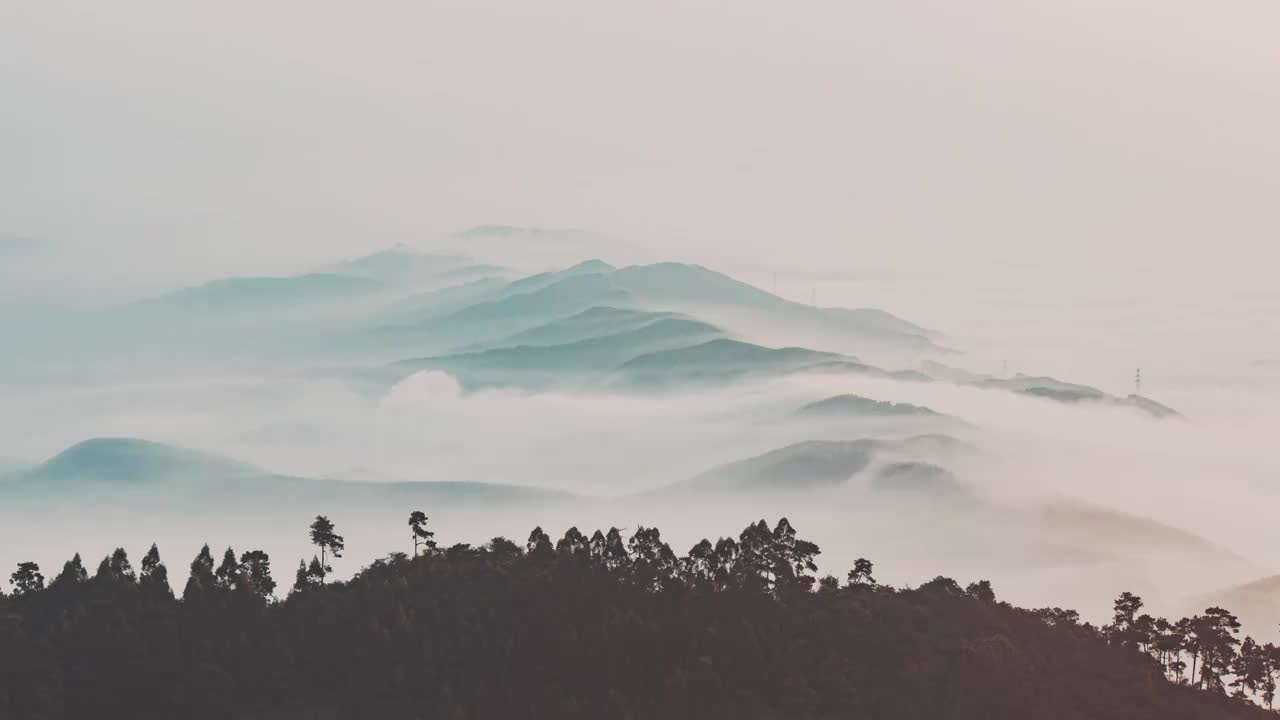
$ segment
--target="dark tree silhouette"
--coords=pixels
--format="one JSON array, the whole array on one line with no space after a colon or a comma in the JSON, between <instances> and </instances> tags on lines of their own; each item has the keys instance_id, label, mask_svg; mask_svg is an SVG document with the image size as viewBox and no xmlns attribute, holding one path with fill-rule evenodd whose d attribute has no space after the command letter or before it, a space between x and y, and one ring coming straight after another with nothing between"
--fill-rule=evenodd
<instances>
[{"instance_id":1,"label":"dark tree silhouette","mask_svg":"<svg viewBox=\"0 0 1280 720\"><path fill-rule=\"evenodd\" d=\"M311 587L306 561L304 560L299 560L299 564L295 574L295 581L292 587L292 592L303 592Z\"/></svg>"},{"instance_id":2,"label":"dark tree silhouette","mask_svg":"<svg viewBox=\"0 0 1280 720\"><path fill-rule=\"evenodd\" d=\"M1114 604L1113 623L1105 628L1108 637L1114 642L1124 646L1135 647L1141 645L1142 635L1137 626L1138 612L1144 606L1141 598L1129 592L1123 592L1117 599Z\"/></svg>"},{"instance_id":3,"label":"dark tree silhouette","mask_svg":"<svg viewBox=\"0 0 1280 720\"><path fill-rule=\"evenodd\" d=\"M1228 674L1235 654L1235 647L1241 642L1235 637L1241 626L1237 618L1227 610L1219 607L1212 607L1205 610L1203 615L1196 616L1191 619L1191 629L1192 643L1198 656L1199 664L1198 687L1221 692L1225 690L1223 677Z\"/></svg>"},{"instance_id":4,"label":"dark tree silhouette","mask_svg":"<svg viewBox=\"0 0 1280 720\"><path fill-rule=\"evenodd\" d=\"M426 552L430 554L436 550L437 545L434 539L434 532L427 529L426 524L429 518L420 510L415 510L410 514L408 522L413 536L414 546L414 556L418 557L418 549L420 545L426 548Z\"/></svg>"},{"instance_id":5,"label":"dark tree silhouette","mask_svg":"<svg viewBox=\"0 0 1280 720\"><path fill-rule=\"evenodd\" d=\"M228 547L225 551L223 558L215 573L215 581L218 588L224 590L232 590L236 588L238 579L240 575L241 567L232 548Z\"/></svg>"},{"instance_id":6,"label":"dark tree silhouette","mask_svg":"<svg viewBox=\"0 0 1280 720\"><path fill-rule=\"evenodd\" d=\"M628 544L631 557L630 572L632 581L638 586L653 592L658 592L669 586L676 579L679 566L676 556L668 545L660 539L660 531L656 528L638 527Z\"/></svg>"},{"instance_id":7,"label":"dark tree silhouette","mask_svg":"<svg viewBox=\"0 0 1280 720\"><path fill-rule=\"evenodd\" d=\"M88 576L87 571L83 564L80 554L76 553L73 558L65 563L60 573L53 581L53 585L58 586L71 586L88 581Z\"/></svg>"},{"instance_id":8,"label":"dark tree silhouette","mask_svg":"<svg viewBox=\"0 0 1280 720\"><path fill-rule=\"evenodd\" d=\"M566 532L564 536L556 545L555 549L558 554L569 556L574 556L583 559L589 558L591 550L589 540L575 527L570 527Z\"/></svg>"},{"instance_id":9,"label":"dark tree silhouette","mask_svg":"<svg viewBox=\"0 0 1280 720\"><path fill-rule=\"evenodd\" d=\"M818 570L814 559L821 552L816 544L797 537L797 533L785 516L779 520L772 534L773 543L769 553L771 560L771 573L774 577L775 591L802 590L808 591L816 581L812 574Z\"/></svg>"},{"instance_id":10,"label":"dark tree silhouette","mask_svg":"<svg viewBox=\"0 0 1280 720\"><path fill-rule=\"evenodd\" d=\"M852 587L865 588L872 588L876 587L876 581L872 575L873 571L873 562L864 558L860 558L855 561L854 568L848 572L848 585Z\"/></svg>"},{"instance_id":11,"label":"dark tree silhouette","mask_svg":"<svg viewBox=\"0 0 1280 720\"><path fill-rule=\"evenodd\" d=\"M157 545L153 543L148 552L140 563L140 585L151 592L167 596L173 594L169 583L166 565L162 563Z\"/></svg>"},{"instance_id":12,"label":"dark tree silhouette","mask_svg":"<svg viewBox=\"0 0 1280 720\"><path fill-rule=\"evenodd\" d=\"M775 565L772 555L773 543L773 535L765 521L762 519L758 522L748 526L739 534L737 566L734 578L744 587L755 590L771 591L773 587L773 572Z\"/></svg>"},{"instance_id":13,"label":"dark tree silhouette","mask_svg":"<svg viewBox=\"0 0 1280 720\"><path fill-rule=\"evenodd\" d=\"M923 592L936 593L948 595L957 597L967 595L955 580L949 577L941 576L936 576L935 578L921 585L919 590Z\"/></svg>"},{"instance_id":14,"label":"dark tree silhouette","mask_svg":"<svg viewBox=\"0 0 1280 720\"><path fill-rule=\"evenodd\" d=\"M1269 652L1251 637L1246 636L1237 653L1232 659L1230 669L1235 678L1230 684L1236 691L1238 697L1249 697L1261 694L1269 674L1268 659Z\"/></svg>"},{"instance_id":15,"label":"dark tree silhouette","mask_svg":"<svg viewBox=\"0 0 1280 720\"><path fill-rule=\"evenodd\" d=\"M714 547L708 539L703 539L692 547L681 561L681 576L686 584L696 589L711 590L715 589L717 570L718 565Z\"/></svg>"},{"instance_id":16,"label":"dark tree silhouette","mask_svg":"<svg viewBox=\"0 0 1280 720\"><path fill-rule=\"evenodd\" d=\"M300 560L298 569L295 575L294 592L300 592L319 587L323 584L325 576L325 570L318 556L314 556L309 564Z\"/></svg>"},{"instance_id":17,"label":"dark tree silhouette","mask_svg":"<svg viewBox=\"0 0 1280 720\"><path fill-rule=\"evenodd\" d=\"M44 577L40 572L38 563L33 562L22 562L17 566L17 570L10 575L10 582L13 587L14 596L28 595L44 589L45 584Z\"/></svg>"},{"instance_id":18,"label":"dark tree silhouette","mask_svg":"<svg viewBox=\"0 0 1280 720\"><path fill-rule=\"evenodd\" d=\"M104 581L115 581L132 583L136 581L136 577L126 552L123 548L117 548L112 554L104 558L100 564L94 578Z\"/></svg>"},{"instance_id":19,"label":"dark tree silhouette","mask_svg":"<svg viewBox=\"0 0 1280 720\"><path fill-rule=\"evenodd\" d=\"M239 565L241 569L241 576L255 595L269 601L273 596L277 584L271 576L270 560L269 555L261 550L252 550L242 554Z\"/></svg>"},{"instance_id":20,"label":"dark tree silhouette","mask_svg":"<svg viewBox=\"0 0 1280 720\"><path fill-rule=\"evenodd\" d=\"M619 529L615 527L611 527L604 537L601 553L601 562L608 571L615 573L622 573L628 568L630 561L626 546Z\"/></svg>"},{"instance_id":21,"label":"dark tree silhouette","mask_svg":"<svg viewBox=\"0 0 1280 720\"><path fill-rule=\"evenodd\" d=\"M116 578L130 582L136 582L136 578L135 573L128 558L127 553L123 548L118 548L113 551L110 563L113 575Z\"/></svg>"},{"instance_id":22,"label":"dark tree silhouette","mask_svg":"<svg viewBox=\"0 0 1280 720\"><path fill-rule=\"evenodd\" d=\"M341 558L341 553L345 549L344 538L336 533L334 525L327 517L318 515L310 527L310 537L312 543L321 549L320 565L326 575L332 571L327 560L327 555L331 555L335 558Z\"/></svg>"},{"instance_id":23,"label":"dark tree silhouette","mask_svg":"<svg viewBox=\"0 0 1280 720\"><path fill-rule=\"evenodd\" d=\"M997 600L991 583L987 580L981 580L969 584L966 588L966 593L972 597L983 602L993 603Z\"/></svg>"},{"instance_id":24,"label":"dark tree silhouette","mask_svg":"<svg viewBox=\"0 0 1280 720\"><path fill-rule=\"evenodd\" d=\"M732 587L742 587L743 579L740 564L740 551L737 542L730 538L720 538L715 545L714 554L714 559L716 566L714 576L714 585L717 590L723 590Z\"/></svg>"},{"instance_id":25,"label":"dark tree silhouette","mask_svg":"<svg viewBox=\"0 0 1280 720\"><path fill-rule=\"evenodd\" d=\"M209 546L205 544L191 563L189 576L183 594L184 599L190 599L202 593L212 591L216 586L216 581L214 573L214 561Z\"/></svg>"},{"instance_id":26,"label":"dark tree silhouette","mask_svg":"<svg viewBox=\"0 0 1280 720\"><path fill-rule=\"evenodd\" d=\"M500 560L509 561L524 555L524 549L512 541L504 537L499 536L493 538L487 543L486 548L489 552Z\"/></svg>"},{"instance_id":27,"label":"dark tree silhouette","mask_svg":"<svg viewBox=\"0 0 1280 720\"><path fill-rule=\"evenodd\" d=\"M533 529L528 538L526 545L527 555L544 559L549 557L554 551L550 538L539 525Z\"/></svg>"}]
</instances>

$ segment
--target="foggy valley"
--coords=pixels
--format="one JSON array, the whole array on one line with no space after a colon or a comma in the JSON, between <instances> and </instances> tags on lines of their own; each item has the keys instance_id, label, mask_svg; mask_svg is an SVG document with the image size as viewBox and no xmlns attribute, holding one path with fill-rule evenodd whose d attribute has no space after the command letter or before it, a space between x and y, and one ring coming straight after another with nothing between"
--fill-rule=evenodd
<instances>
[{"instance_id":1,"label":"foggy valley","mask_svg":"<svg viewBox=\"0 0 1280 720\"><path fill-rule=\"evenodd\" d=\"M1173 408L1123 387L1108 392L1025 368L987 373L970 363L956 333L928 329L879 309L850 311L787 300L707 268L670 262L618 268L596 258L530 274L433 248L456 237L389 249L271 281L234 277L90 311L23 344L32 373L51 377L5 390L5 523L30 541L3 549L3 564L35 559L50 567L76 551L92 557L153 542L182 554L244 538L280 557L307 556L307 518L330 513L355 542L337 572L347 574L404 544L399 519L407 505L423 506L446 541L524 535L530 528L662 526L678 547L713 526L728 534L743 519L783 512L824 548L823 569L838 572L858 556L875 556L887 581L910 586L940 574L993 580L1012 601L1029 606L1064 603L1101 622L1120 587L1141 593L1153 607L1172 614L1272 575L1266 503L1238 503L1238 493L1269 496L1276 462L1255 419L1193 414L1240 388L1178 387L1149 369L1147 380ZM1270 636L1272 619L1257 598L1259 635ZM556 233L523 231L550 247ZM1272 389L1258 373L1257 398Z\"/></svg>"}]
</instances>

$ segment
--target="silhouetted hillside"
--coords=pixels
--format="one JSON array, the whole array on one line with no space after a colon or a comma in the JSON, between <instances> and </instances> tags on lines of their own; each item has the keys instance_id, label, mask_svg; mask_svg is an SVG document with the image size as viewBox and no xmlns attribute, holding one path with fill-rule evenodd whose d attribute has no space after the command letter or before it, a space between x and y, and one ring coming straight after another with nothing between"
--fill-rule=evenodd
<instances>
[{"instance_id":1,"label":"silhouetted hillside","mask_svg":"<svg viewBox=\"0 0 1280 720\"><path fill-rule=\"evenodd\" d=\"M556 320L504 338L487 343L480 349L526 346L545 346L572 343L640 328L662 319L674 319L683 317L675 313L653 312L624 308L599 306L590 308L570 317Z\"/></svg>"},{"instance_id":2,"label":"silhouetted hillside","mask_svg":"<svg viewBox=\"0 0 1280 720\"><path fill-rule=\"evenodd\" d=\"M466 387L489 386L515 386L535 388L586 376L611 371L636 356L696 344L721 335L720 329L705 323L678 317L667 317L630 330L559 345L507 347L478 352L402 361L387 369L388 378L398 380L420 370L443 370L455 377Z\"/></svg>"},{"instance_id":3,"label":"silhouetted hillside","mask_svg":"<svg viewBox=\"0 0 1280 720\"><path fill-rule=\"evenodd\" d=\"M701 541L679 558L654 528L640 528L626 541L616 529L587 536L572 527L557 543L538 527L523 545L498 537L480 547L437 548L424 513L412 513L409 524L418 558L397 553L365 569L348 582L327 582L324 560L300 564L288 598L277 603L269 556L259 551L214 553L207 545L192 562L191 578L176 599L158 548L153 547L135 568L122 548L103 560L92 575L77 554L48 584L36 565L24 562L13 576L14 595L0 602L0 718L59 720L74 718L281 720L296 718L539 718L574 719L843 718L1038 720L1248 720L1272 715L1224 693L1233 662L1250 694L1274 691L1273 648L1231 638L1233 617L1216 607L1174 625L1139 614L1143 601L1125 592L1116 602L1116 622L1098 629L1063 609L1024 610L999 602L989 582L961 585L943 576L912 590L876 585L871 562L859 559L845 582L813 576L819 547L802 539L784 518L772 529L761 519L734 538ZM327 518L317 516L310 537L332 558L345 542ZM1187 681L1182 650L1160 651L1166 638L1190 638L1203 664Z\"/></svg>"},{"instance_id":4,"label":"silhouetted hillside","mask_svg":"<svg viewBox=\"0 0 1280 720\"><path fill-rule=\"evenodd\" d=\"M671 488L690 491L791 490L842 484L869 465L875 453L887 446L883 441L864 439L852 441L807 441L780 448L758 456L722 465L676 485Z\"/></svg>"},{"instance_id":5,"label":"silhouetted hillside","mask_svg":"<svg viewBox=\"0 0 1280 720\"><path fill-rule=\"evenodd\" d=\"M176 291L161 298L158 302L170 308L259 310L303 304L336 303L366 296L382 288L382 283L368 278L328 273L315 273L305 275L286 277L247 277L216 280L201 286Z\"/></svg>"},{"instance_id":6,"label":"silhouetted hillside","mask_svg":"<svg viewBox=\"0 0 1280 720\"><path fill-rule=\"evenodd\" d=\"M522 504L562 503L576 498L568 493L526 486L464 481L371 481L298 477L277 474L234 460L174 446L129 438L99 438L81 442L36 467L0 473L0 501L35 505L98 502L181 509L195 507L223 510L301 503L318 496L350 506L391 509L406 503L428 503L437 508L476 504L492 508Z\"/></svg>"},{"instance_id":7,"label":"silhouetted hillside","mask_svg":"<svg viewBox=\"0 0 1280 720\"><path fill-rule=\"evenodd\" d=\"M888 417L921 416L939 416L936 412L929 408L905 403L895 403L884 401L878 401L856 395L846 394L831 397L808 404L800 409L799 414L803 416L820 417L864 416Z\"/></svg>"},{"instance_id":8,"label":"silhouetted hillside","mask_svg":"<svg viewBox=\"0 0 1280 720\"><path fill-rule=\"evenodd\" d=\"M776 376L814 370L859 372L873 370L852 357L796 347L770 348L729 339L716 339L695 346L641 355L623 364L618 371L627 383L642 385L716 384L751 376Z\"/></svg>"},{"instance_id":9,"label":"silhouetted hillside","mask_svg":"<svg viewBox=\"0 0 1280 720\"><path fill-rule=\"evenodd\" d=\"M502 271L495 266L474 263L469 258L457 255L421 252L406 246L399 245L394 247L355 259L340 263L333 268L333 272L345 275L365 277L389 284L413 285L446 275L456 277L472 276Z\"/></svg>"}]
</instances>

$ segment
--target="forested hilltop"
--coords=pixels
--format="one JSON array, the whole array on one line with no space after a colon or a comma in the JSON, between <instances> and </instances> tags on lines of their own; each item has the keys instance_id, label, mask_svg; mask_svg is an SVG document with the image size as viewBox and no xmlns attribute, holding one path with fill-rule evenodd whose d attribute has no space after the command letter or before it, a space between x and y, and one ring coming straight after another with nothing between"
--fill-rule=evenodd
<instances>
[{"instance_id":1,"label":"forested hilltop","mask_svg":"<svg viewBox=\"0 0 1280 720\"><path fill-rule=\"evenodd\" d=\"M626 541L617 529L586 536L573 527L558 542L536 528L523 546L501 537L479 546L437 547L424 513L413 512L406 531L415 553L396 553L361 570L349 582L325 582L345 543L332 522L319 516L310 528L320 556L299 566L287 597L278 601L269 557L260 551L226 551L220 564L206 546L196 558L181 597L175 597L156 546L134 567L123 548L103 560L92 577L77 555L47 584L39 566L25 562L11 575L12 595L0 599L0 718L584 718L1117 718L1270 718L1280 652L1239 636L1239 622L1220 607L1174 623L1141 614L1142 600L1125 592L1117 601L1114 622L1095 628L1067 609L1019 609L998 600L989 583L938 578L912 590L877 585L871 561L859 560L844 580L815 576L819 547L799 537L788 521L751 523L737 539L704 540L678 558L655 528L640 528Z\"/></svg>"}]
</instances>

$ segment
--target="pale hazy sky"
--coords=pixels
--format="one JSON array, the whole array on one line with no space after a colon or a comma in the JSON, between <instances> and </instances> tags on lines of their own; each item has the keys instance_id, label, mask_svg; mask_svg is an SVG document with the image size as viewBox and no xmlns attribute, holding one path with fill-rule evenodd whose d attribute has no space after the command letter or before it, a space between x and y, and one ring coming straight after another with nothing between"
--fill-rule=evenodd
<instances>
[{"instance_id":1,"label":"pale hazy sky","mask_svg":"<svg viewBox=\"0 0 1280 720\"><path fill-rule=\"evenodd\" d=\"M138 268L137 250L163 268L281 268L299 264L299 250L328 257L482 223L586 227L708 258L725 254L766 263L843 268L941 257L970 266L1052 261L1134 267L1230 283L1275 261L1280 189L1280 4L1272 0L875 2L733 3L467 2L61 2L5 3L0 14L0 235L92 247L98 272Z\"/></svg>"}]
</instances>

